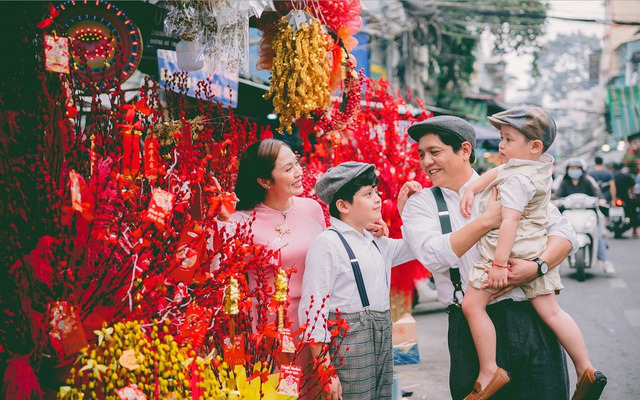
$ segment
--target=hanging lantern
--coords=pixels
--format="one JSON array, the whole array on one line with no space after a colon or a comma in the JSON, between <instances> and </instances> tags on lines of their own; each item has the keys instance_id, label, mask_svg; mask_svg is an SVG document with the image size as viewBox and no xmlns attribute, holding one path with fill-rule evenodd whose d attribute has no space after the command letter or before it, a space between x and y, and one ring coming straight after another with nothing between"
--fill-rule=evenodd
<instances>
[{"instance_id":1,"label":"hanging lantern","mask_svg":"<svg viewBox=\"0 0 640 400\"><path fill-rule=\"evenodd\" d=\"M204 65L204 59L202 55L202 45L196 41L190 41L182 40L176 44L177 62L179 68L185 71L194 71L202 69Z\"/></svg>"}]
</instances>

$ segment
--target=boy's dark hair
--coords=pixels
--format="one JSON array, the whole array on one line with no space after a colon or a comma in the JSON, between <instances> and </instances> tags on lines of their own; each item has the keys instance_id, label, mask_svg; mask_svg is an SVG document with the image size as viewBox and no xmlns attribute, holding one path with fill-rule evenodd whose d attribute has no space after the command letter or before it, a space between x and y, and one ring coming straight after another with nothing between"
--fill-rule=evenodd
<instances>
[{"instance_id":1,"label":"boy's dark hair","mask_svg":"<svg viewBox=\"0 0 640 400\"><path fill-rule=\"evenodd\" d=\"M340 213L336 206L336 202L339 200L343 200L352 203L355 193L365 186L371 186L376 187L378 183L378 178L373 168L368 170L357 176L339 189L333 197L329 205L329 209L330 215L336 218L340 219Z\"/></svg>"},{"instance_id":2,"label":"boy's dark hair","mask_svg":"<svg viewBox=\"0 0 640 400\"><path fill-rule=\"evenodd\" d=\"M603 158L600 156L596 156L594 160L595 164L598 165L603 165Z\"/></svg>"}]
</instances>

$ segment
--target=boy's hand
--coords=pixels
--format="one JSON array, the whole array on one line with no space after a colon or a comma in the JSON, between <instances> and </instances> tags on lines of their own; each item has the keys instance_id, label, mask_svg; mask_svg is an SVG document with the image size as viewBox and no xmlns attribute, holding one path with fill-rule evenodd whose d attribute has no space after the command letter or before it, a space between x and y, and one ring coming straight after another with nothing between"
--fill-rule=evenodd
<instances>
[{"instance_id":1,"label":"boy's hand","mask_svg":"<svg viewBox=\"0 0 640 400\"><path fill-rule=\"evenodd\" d=\"M475 195L471 190L467 189L461 199L460 204L460 210L462 215L466 218L470 218L471 214L470 210L474 200Z\"/></svg>"},{"instance_id":2,"label":"boy's hand","mask_svg":"<svg viewBox=\"0 0 640 400\"><path fill-rule=\"evenodd\" d=\"M378 239L384 236L388 236L389 235L389 231L388 227L383 219L374 222L370 224L365 227L374 237Z\"/></svg>"},{"instance_id":3,"label":"boy's hand","mask_svg":"<svg viewBox=\"0 0 640 400\"><path fill-rule=\"evenodd\" d=\"M537 264L532 261L514 258L509 258L509 264L512 269L508 271L507 280L507 286L502 287L500 291L490 296L490 301L492 301L513 289L538 277L537 268Z\"/></svg>"},{"instance_id":4,"label":"boy's hand","mask_svg":"<svg viewBox=\"0 0 640 400\"><path fill-rule=\"evenodd\" d=\"M336 373L336 375L332 376L330 381L327 385L329 390L328 392L323 392L328 395L331 400L343 400L341 383Z\"/></svg>"},{"instance_id":5,"label":"boy's hand","mask_svg":"<svg viewBox=\"0 0 640 400\"><path fill-rule=\"evenodd\" d=\"M487 287L493 289L501 289L507 286L507 277L509 270L505 268L497 266L492 266L489 270L488 276Z\"/></svg>"},{"instance_id":6,"label":"boy's hand","mask_svg":"<svg viewBox=\"0 0 640 400\"><path fill-rule=\"evenodd\" d=\"M400 216L402 216L402 212L408 198L415 193L422 190L422 186L419 182L415 181L407 181L400 190L398 194L397 202L397 206Z\"/></svg>"}]
</instances>

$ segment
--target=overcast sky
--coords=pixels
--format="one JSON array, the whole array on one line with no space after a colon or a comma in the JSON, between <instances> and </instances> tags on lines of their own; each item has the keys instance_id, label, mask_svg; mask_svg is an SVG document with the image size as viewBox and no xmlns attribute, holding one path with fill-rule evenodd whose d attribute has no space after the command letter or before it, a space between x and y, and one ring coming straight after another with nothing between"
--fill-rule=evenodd
<instances>
[{"instance_id":1,"label":"overcast sky","mask_svg":"<svg viewBox=\"0 0 640 400\"><path fill-rule=\"evenodd\" d=\"M547 16L586 19L604 19L604 2L601 0L552 0L547 2L552 4ZM507 86L505 93L505 100L509 103L514 103L523 101L522 96L518 91L529 87L531 57L516 56L515 54L510 54L505 56L507 63L506 72L510 75L515 76L517 79ZM546 40L552 39L560 33L567 34L575 32L581 32L587 35L594 35L601 38L604 32L604 25L596 23L575 22L571 21L548 18L546 22L547 26Z\"/></svg>"}]
</instances>

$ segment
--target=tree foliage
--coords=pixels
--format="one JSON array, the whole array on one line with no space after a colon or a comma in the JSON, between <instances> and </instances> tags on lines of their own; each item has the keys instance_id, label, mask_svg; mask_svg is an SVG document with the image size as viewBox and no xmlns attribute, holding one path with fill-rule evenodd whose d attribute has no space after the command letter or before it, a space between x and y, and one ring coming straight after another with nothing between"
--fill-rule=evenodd
<instances>
[{"instance_id":1,"label":"tree foliage","mask_svg":"<svg viewBox=\"0 0 640 400\"><path fill-rule=\"evenodd\" d=\"M431 74L436 86L438 104L445 104L461 94L466 87L473 72L473 65L475 61L474 51L482 33L489 32L494 39L495 50L502 53L515 52L522 54L536 54L541 48L540 38L544 35L544 25L548 5L538 0L463 0L461 1L438 2L435 15L431 18L424 16L426 22L421 26L429 26L425 36L429 39L431 62Z\"/></svg>"},{"instance_id":2,"label":"tree foliage","mask_svg":"<svg viewBox=\"0 0 640 400\"><path fill-rule=\"evenodd\" d=\"M589 80L589 57L593 51L599 48L599 39L594 36L588 36L581 33L573 33L571 34L560 34L553 40L546 43L540 52L537 64L538 70L533 73L533 83L529 89L533 97L541 100L543 96L548 96L555 101L565 98L569 91L585 89Z\"/></svg>"}]
</instances>

